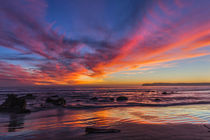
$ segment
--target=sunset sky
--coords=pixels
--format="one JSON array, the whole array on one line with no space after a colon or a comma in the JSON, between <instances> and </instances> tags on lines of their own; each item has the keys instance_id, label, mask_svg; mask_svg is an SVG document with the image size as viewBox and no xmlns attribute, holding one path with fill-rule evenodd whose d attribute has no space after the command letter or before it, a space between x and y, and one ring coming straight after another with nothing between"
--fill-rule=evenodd
<instances>
[{"instance_id":1,"label":"sunset sky","mask_svg":"<svg viewBox=\"0 0 210 140\"><path fill-rule=\"evenodd\" d=\"M210 0L123 0L0 0L0 86L21 85L66 85L89 84L135 84L159 82L210 82Z\"/></svg>"}]
</instances>

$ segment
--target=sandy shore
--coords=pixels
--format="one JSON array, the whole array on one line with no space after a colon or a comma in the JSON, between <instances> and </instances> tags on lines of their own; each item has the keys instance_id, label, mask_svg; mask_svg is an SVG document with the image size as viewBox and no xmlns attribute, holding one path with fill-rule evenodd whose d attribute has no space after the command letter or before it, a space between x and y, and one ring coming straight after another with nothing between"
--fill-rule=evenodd
<instances>
[{"instance_id":1,"label":"sandy shore","mask_svg":"<svg viewBox=\"0 0 210 140\"><path fill-rule=\"evenodd\" d=\"M0 140L44 140L48 139L53 140L117 140L209 140L210 136L210 124L203 122L197 118L198 122L194 123L185 122L181 123L174 122L174 120L167 119L168 123L164 122L163 124L160 118L165 118L162 114L157 114L157 116L145 114L148 110L150 114L151 112L159 109L159 108L133 108L113 108L76 110L62 109L60 108L47 110L36 112L26 115L4 114L0 114ZM112 128L122 130L118 133L90 134L86 134L84 129L88 126L103 128ZM168 117L170 118L181 119L174 115L170 115L170 111L173 113L176 107L172 108L160 108L162 110L168 110ZM188 109L190 110L197 108L198 110L206 108L206 106L192 106ZM177 110L183 110L181 107ZM183 108L187 108L184 105ZM180 114L177 111L176 114ZM160 120L157 123L158 118Z\"/></svg>"},{"instance_id":2,"label":"sandy shore","mask_svg":"<svg viewBox=\"0 0 210 140\"><path fill-rule=\"evenodd\" d=\"M127 140L140 140L138 139L145 140L208 140L210 137L210 133L208 132L208 128L204 127L203 125L181 124L166 124L162 125L142 124L123 123L118 125L114 128L117 128L121 130L121 133L113 134L93 135L81 136L74 139L93 139L108 140L112 139Z\"/></svg>"},{"instance_id":3,"label":"sandy shore","mask_svg":"<svg viewBox=\"0 0 210 140\"><path fill-rule=\"evenodd\" d=\"M61 128L57 129L47 129L43 130L36 134L28 135L27 132L24 134L14 137L11 136L2 138L1 140L17 140L21 139L30 140L44 140L48 139L53 140L61 140L59 139L66 140L209 140L210 136L210 133L208 129L204 125L182 124L170 124L160 125L144 124L122 123L111 128L121 129L121 133L116 133L94 134L85 134L85 129L84 128L76 129Z\"/></svg>"}]
</instances>

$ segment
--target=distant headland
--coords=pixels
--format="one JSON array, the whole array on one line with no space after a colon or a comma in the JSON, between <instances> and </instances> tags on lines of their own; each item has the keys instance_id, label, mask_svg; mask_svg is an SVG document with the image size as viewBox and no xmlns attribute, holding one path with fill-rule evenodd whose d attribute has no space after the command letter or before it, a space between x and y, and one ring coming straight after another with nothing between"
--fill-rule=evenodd
<instances>
[{"instance_id":1,"label":"distant headland","mask_svg":"<svg viewBox=\"0 0 210 140\"><path fill-rule=\"evenodd\" d=\"M143 84L141 85L143 86L210 86L210 83L145 83Z\"/></svg>"}]
</instances>

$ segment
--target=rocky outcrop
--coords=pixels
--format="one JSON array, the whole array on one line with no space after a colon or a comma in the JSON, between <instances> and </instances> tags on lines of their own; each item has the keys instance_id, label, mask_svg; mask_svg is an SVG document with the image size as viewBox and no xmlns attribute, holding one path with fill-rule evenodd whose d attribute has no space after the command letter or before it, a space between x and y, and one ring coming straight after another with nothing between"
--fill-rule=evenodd
<instances>
[{"instance_id":1,"label":"rocky outcrop","mask_svg":"<svg viewBox=\"0 0 210 140\"><path fill-rule=\"evenodd\" d=\"M54 98L49 97L46 99L46 103L50 103L57 106L65 106L66 102L67 101L63 98L62 97L54 99Z\"/></svg>"},{"instance_id":2,"label":"rocky outcrop","mask_svg":"<svg viewBox=\"0 0 210 140\"><path fill-rule=\"evenodd\" d=\"M98 101L98 98L97 97L93 97L88 100L92 101Z\"/></svg>"},{"instance_id":3,"label":"rocky outcrop","mask_svg":"<svg viewBox=\"0 0 210 140\"><path fill-rule=\"evenodd\" d=\"M114 102L114 98L110 97L93 97L89 99L90 101L99 102Z\"/></svg>"},{"instance_id":4,"label":"rocky outcrop","mask_svg":"<svg viewBox=\"0 0 210 140\"><path fill-rule=\"evenodd\" d=\"M32 94L27 94L21 98L27 99L31 99L31 100L36 98L37 97Z\"/></svg>"},{"instance_id":5,"label":"rocky outcrop","mask_svg":"<svg viewBox=\"0 0 210 140\"><path fill-rule=\"evenodd\" d=\"M167 95L174 94L174 92L173 91L169 92L164 92L166 91L162 92L163 95Z\"/></svg>"},{"instance_id":6,"label":"rocky outcrop","mask_svg":"<svg viewBox=\"0 0 210 140\"><path fill-rule=\"evenodd\" d=\"M164 95L170 94L167 92L162 92L163 96Z\"/></svg>"},{"instance_id":7,"label":"rocky outcrop","mask_svg":"<svg viewBox=\"0 0 210 140\"><path fill-rule=\"evenodd\" d=\"M162 100L158 98L157 98L153 100L156 102L160 102Z\"/></svg>"},{"instance_id":8,"label":"rocky outcrop","mask_svg":"<svg viewBox=\"0 0 210 140\"><path fill-rule=\"evenodd\" d=\"M51 97L56 98L60 97L57 95L52 95Z\"/></svg>"},{"instance_id":9,"label":"rocky outcrop","mask_svg":"<svg viewBox=\"0 0 210 140\"><path fill-rule=\"evenodd\" d=\"M30 113L30 110L26 109L26 101L25 99L20 97L19 99L16 95L12 94L9 94L7 98L3 104L1 105L0 106L0 112L4 112L15 113Z\"/></svg>"},{"instance_id":10,"label":"rocky outcrop","mask_svg":"<svg viewBox=\"0 0 210 140\"><path fill-rule=\"evenodd\" d=\"M110 97L102 97L97 101L102 102L113 102L114 100L114 98Z\"/></svg>"},{"instance_id":11,"label":"rocky outcrop","mask_svg":"<svg viewBox=\"0 0 210 140\"><path fill-rule=\"evenodd\" d=\"M119 96L119 98L118 96L116 100L119 101L127 101L129 99L127 97L123 96Z\"/></svg>"}]
</instances>

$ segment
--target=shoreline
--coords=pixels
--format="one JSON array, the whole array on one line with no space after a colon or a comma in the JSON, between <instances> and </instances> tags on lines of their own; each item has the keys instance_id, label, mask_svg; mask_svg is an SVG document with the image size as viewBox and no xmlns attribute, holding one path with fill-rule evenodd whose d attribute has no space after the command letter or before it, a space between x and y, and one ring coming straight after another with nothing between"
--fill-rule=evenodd
<instances>
[{"instance_id":1,"label":"shoreline","mask_svg":"<svg viewBox=\"0 0 210 140\"><path fill-rule=\"evenodd\" d=\"M155 108L159 108L176 107L182 107L202 105L206 105L210 106L210 102L203 102L199 103L182 103L166 104L146 104L138 103L118 105L114 105L100 106L83 106L85 105L79 106L64 106L66 107L58 106L53 106L41 108L42 107L34 109L29 113L20 113L21 114L26 115L33 113L39 112L42 111L54 110L58 109L69 110L87 110L102 109L107 110L105 109L124 108L132 108L132 107L136 108L141 107ZM4 114L8 115L11 114L15 114L19 115L20 114L19 113L1 112L0 113L0 114Z\"/></svg>"}]
</instances>

